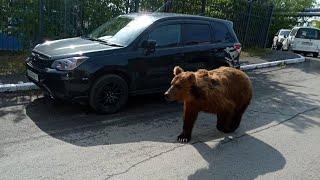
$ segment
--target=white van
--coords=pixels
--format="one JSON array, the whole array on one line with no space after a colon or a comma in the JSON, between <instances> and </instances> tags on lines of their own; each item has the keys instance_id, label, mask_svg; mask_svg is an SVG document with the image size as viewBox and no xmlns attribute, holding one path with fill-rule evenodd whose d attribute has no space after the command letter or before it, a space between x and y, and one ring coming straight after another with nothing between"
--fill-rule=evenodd
<instances>
[{"instance_id":1,"label":"white van","mask_svg":"<svg viewBox=\"0 0 320 180\"><path fill-rule=\"evenodd\" d=\"M318 57L320 49L320 29L311 27L296 27L291 30L291 31L288 37L284 40L282 48L284 50L291 50L295 52L296 53L302 53L305 55L308 53L312 53L314 57Z\"/></svg>"}]
</instances>

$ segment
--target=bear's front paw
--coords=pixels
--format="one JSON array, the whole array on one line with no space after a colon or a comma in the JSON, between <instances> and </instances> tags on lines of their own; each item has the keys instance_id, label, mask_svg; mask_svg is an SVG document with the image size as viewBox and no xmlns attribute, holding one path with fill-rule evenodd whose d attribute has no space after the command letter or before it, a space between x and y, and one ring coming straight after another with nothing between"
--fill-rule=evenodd
<instances>
[{"instance_id":1,"label":"bear's front paw","mask_svg":"<svg viewBox=\"0 0 320 180\"><path fill-rule=\"evenodd\" d=\"M183 143L188 143L191 139L191 135L187 135L183 133L181 133L178 137L178 139L177 137L178 142Z\"/></svg>"}]
</instances>

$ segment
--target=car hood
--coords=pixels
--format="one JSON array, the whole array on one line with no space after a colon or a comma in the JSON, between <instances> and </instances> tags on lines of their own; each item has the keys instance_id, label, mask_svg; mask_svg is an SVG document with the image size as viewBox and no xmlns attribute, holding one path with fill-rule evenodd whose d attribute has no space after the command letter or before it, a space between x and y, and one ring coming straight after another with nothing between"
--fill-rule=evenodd
<instances>
[{"instance_id":1,"label":"car hood","mask_svg":"<svg viewBox=\"0 0 320 180\"><path fill-rule=\"evenodd\" d=\"M47 41L43 43L36 46L33 50L33 51L41 54L46 56L51 59L55 59L60 58L67 57L89 53L94 52L107 50L118 49L122 47L116 47L110 46L103 44L100 42L90 40L79 37L76 38L71 38L59 40L51 41Z\"/></svg>"}]
</instances>

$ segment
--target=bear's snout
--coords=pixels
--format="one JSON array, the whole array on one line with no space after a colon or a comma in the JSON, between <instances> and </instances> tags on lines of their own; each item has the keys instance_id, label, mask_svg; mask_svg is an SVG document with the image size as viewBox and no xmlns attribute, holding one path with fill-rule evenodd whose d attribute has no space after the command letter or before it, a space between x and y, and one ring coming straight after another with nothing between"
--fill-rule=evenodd
<instances>
[{"instance_id":1,"label":"bear's snout","mask_svg":"<svg viewBox=\"0 0 320 180\"><path fill-rule=\"evenodd\" d=\"M169 95L168 91L164 93L164 97L167 101L171 101Z\"/></svg>"}]
</instances>

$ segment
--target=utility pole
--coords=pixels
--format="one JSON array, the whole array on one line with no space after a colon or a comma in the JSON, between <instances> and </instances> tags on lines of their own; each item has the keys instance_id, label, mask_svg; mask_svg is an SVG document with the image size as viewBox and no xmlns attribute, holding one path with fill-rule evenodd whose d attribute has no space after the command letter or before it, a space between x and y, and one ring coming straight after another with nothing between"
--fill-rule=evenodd
<instances>
[{"instance_id":1,"label":"utility pole","mask_svg":"<svg viewBox=\"0 0 320 180\"><path fill-rule=\"evenodd\" d=\"M42 41L43 37L43 7L44 3L43 5L43 0L39 0L39 32L38 37L37 39L38 43Z\"/></svg>"},{"instance_id":2,"label":"utility pole","mask_svg":"<svg viewBox=\"0 0 320 180\"><path fill-rule=\"evenodd\" d=\"M253 4L253 0L248 0L249 5L248 12L248 17L246 25L245 33L244 38L244 42L243 46L244 48L247 44L247 36L249 28L249 26L251 19L252 10Z\"/></svg>"}]
</instances>

